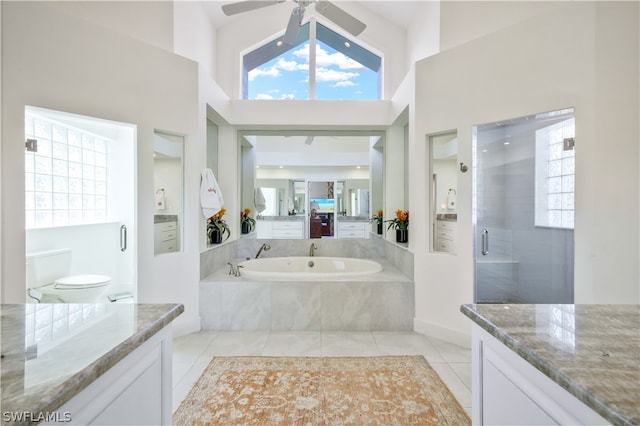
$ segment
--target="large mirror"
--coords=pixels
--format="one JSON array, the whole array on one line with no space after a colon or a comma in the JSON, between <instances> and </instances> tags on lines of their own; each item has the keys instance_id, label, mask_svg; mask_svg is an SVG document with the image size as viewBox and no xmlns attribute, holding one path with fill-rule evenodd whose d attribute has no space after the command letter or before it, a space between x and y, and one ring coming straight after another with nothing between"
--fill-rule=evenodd
<instances>
[{"instance_id":1,"label":"large mirror","mask_svg":"<svg viewBox=\"0 0 640 426\"><path fill-rule=\"evenodd\" d=\"M372 177L372 169L381 171L383 132L293 132L246 132L241 135L242 178L242 209L249 208L258 215L257 238L278 238L279 233L273 231L285 226L281 223L269 230L265 223L270 221L289 222L299 221L300 225L292 225L288 238L316 238L317 231L311 232L311 212L315 209L324 226L319 238L338 238L357 237L368 238L371 227L369 220L373 208L381 208L383 202L382 185ZM346 232L346 226L340 227L341 223L350 222L351 228L361 227L356 234ZM256 197L265 202L256 204Z\"/></svg>"},{"instance_id":2,"label":"large mirror","mask_svg":"<svg viewBox=\"0 0 640 426\"><path fill-rule=\"evenodd\" d=\"M155 204L154 211L154 251L156 255L181 251L182 232L184 219L184 194L183 185L184 168L183 164L184 148L184 137L179 135L156 131L154 135L154 200Z\"/></svg>"},{"instance_id":3,"label":"large mirror","mask_svg":"<svg viewBox=\"0 0 640 426\"><path fill-rule=\"evenodd\" d=\"M431 198L430 196L431 251L456 254L455 239L457 224L457 208L458 174L459 166L457 160L458 147L456 130L429 136L430 178Z\"/></svg>"}]
</instances>

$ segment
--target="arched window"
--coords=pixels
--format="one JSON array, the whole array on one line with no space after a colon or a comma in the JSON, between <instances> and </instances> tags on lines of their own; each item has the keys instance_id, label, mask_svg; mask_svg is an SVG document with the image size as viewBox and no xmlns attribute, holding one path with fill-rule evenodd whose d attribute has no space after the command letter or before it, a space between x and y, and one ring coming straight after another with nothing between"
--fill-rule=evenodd
<instances>
[{"instance_id":1,"label":"arched window","mask_svg":"<svg viewBox=\"0 0 640 426\"><path fill-rule=\"evenodd\" d=\"M291 45L284 44L281 36L243 56L243 99L294 99L298 100L313 99L336 100L376 100L381 98L381 57L312 19L302 26L295 43Z\"/></svg>"}]
</instances>

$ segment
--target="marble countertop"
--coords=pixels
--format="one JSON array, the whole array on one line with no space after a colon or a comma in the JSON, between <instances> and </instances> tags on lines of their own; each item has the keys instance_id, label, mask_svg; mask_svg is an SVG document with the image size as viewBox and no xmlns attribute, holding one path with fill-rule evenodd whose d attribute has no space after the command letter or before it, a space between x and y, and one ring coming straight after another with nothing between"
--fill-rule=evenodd
<instances>
[{"instance_id":1,"label":"marble countertop","mask_svg":"<svg viewBox=\"0 0 640 426\"><path fill-rule=\"evenodd\" d=\"M479 304L461 306L461 311L481 327L588 406L614 425L640 424L640 305L551 305L513 304L508 305Z\"/></svg>"},{"instance_id":2,"label":"marble countertop","mask_svg":"<svg viewBox=\"0 0 640 426\"><path fill-rule=\"evenodd\" d=\"M32 413L33 418L37 418L38 413L49 413L55 411L182 313L185 308L180 304L30 304L0 305L1 329L1 404L3 413Z\"/></svg>"}]
</instances>

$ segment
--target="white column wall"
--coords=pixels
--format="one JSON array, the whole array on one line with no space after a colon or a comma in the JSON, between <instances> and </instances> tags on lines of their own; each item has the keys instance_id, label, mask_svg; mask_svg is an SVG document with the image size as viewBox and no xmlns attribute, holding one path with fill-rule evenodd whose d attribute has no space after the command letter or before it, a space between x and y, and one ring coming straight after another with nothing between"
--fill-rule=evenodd
<instances>
[{"instance_id":1,"label":"white column wall","mask_svg":"<svg viewBox=\"0 0 640 426\"><path fill-rule=\"evenodd\" d=\"M416 69L416 136L411 153L412 248L415 254L416 294L416 330L467 344L470 327L469 321L459 312L459 305L473 302L473 230L471 205L472 173L459 174L457 256L428 253L428 220L417 220L418 216L428 218L429 187L427 176L428 153L425 135L445 130L458 129L459 161L472 165L472 125L568 107L576 107L576 159L575 303L636 303L640 302L639 245L637 236L639 211L638 134L638 3L580 3L566 3L539 16L420 61Z\"/></svg>"},{"instance_id":2,"label":"white column wall","mask_svg":"<svg viewBox=\"0 0 640 426\"><path fill-rule=\"evenodd\" d=\"M198 69L194 62L80 19L62 13L45 2L2 2L3 57L2 130L2 203L10 202L13 208L2 210L2 290L4 303L24 302L25 293L24 186L19 182L24 182L24 106L29 105L134 124L137 128L138 205L130 207L138 212L138 258L138 301L143 302L177 302L185 304L185 313L176 320L176 332L199 329L198 305L199 251L197 240L198 221L193 220L199 200L198 191L199 168L194 166L201 157L197 149L198 133ZM185 135L186 141L185 165L186 175L185 200L184 251L155 258L153 252L153 220L154 206L153 175L153 135L155 128Z\"/></svg>"}]
</instances>

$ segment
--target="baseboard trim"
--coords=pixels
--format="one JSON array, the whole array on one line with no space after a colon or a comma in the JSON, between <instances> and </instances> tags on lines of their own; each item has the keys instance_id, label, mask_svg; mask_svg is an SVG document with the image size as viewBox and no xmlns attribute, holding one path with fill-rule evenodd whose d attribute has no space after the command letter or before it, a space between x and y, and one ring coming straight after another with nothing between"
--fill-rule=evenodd
<instances>
[{"instance_id":1,"label":"baseboard trim","mask_svg":"<svg viewBox=\"0 0 640 426\"><path fill-rule=\"evenodd\" d=\"M201 323L200 316L186 317L182 317L182 315L173 321L172 334L173 337L177 337L197 332L201 330Z\"/></svg>"},{"instance_id":2,"label":"baseboard trim","mask_svg":"<svg viewBox=\"0 0 640 426\"><path fill-rule=\"evenodd\" d=\"M415 318L414 319L414 331L435 338L470 349L471 347L471 322L469 325L469 332L466 333L446 327L440 324L430 322Z\"/></svg>"}]
</instances>

